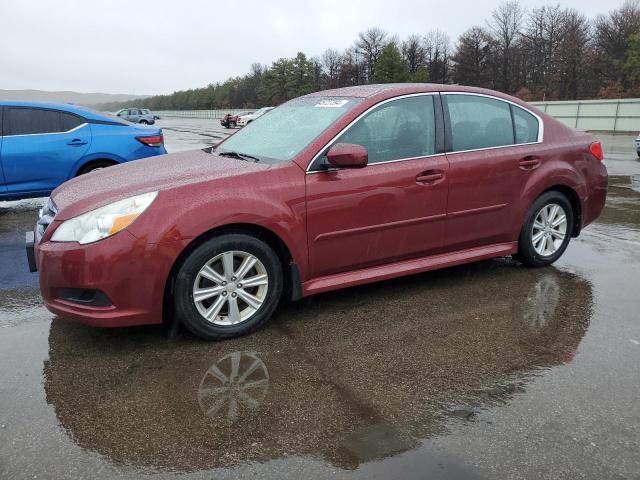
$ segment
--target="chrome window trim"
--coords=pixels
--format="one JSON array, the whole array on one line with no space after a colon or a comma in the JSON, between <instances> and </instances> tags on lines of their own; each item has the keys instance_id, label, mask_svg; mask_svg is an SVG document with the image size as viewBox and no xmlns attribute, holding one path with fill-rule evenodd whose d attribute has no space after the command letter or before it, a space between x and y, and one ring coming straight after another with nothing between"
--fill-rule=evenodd
<instances>
[{"instance_id":1,"label":"chrome window trim","mask_svg":"<svg viewBox=\"0 0 640 480\"><path fill-rule=\"evenodd\" d=\"M355 123L372 110L383 104L399 99L417 96L436 95L466 95L484 97L504 102L527 112L536 118L538 122L538 134L537 141L525 143L517 143L505 145L466 150L461 150L435 154L418 157L412 157L374 163L366 166L377 165L439 156L450 154L464 153L505 148L539 144L543 142L544 136L544 123L541 117L534 112L512 101L491 95L471 92L454 91L450 92L423 92L398 96L387 99L374 105L358 116L333 137L312 159L309 163L305 172L307 174L320 173L330 171L335 171L340 169L331 168L323 170L311 170L311 166L315 163L320 154L333 144L341 135Z\"/></svg>"},{"instance_id":2,"label":"chrome window trim","mask_svg":"<svg viewBox=\"0 0 640 480\"><path fill-rule=\"evenodd\" d=\"M390 98L382 101L370 107L353 120L339 132L326 144L322 147L309 163L305 172L306 174L313 173L320 173L328 171L333 171L338 169L312 170L310 169L320 155L324 151L329 147L345 132L354 124L371 111L376 108L387 103L400 99L413 97L438 95L441 92L418 92L420 93L407 94ZM367 166L377 165L415 159L439 156L444 155L444 153L438 153L424 156L397 159L369 164Z\"/></svg>"},{"instance_id":3,"label":"chrome window trim","mask_svg":"<svg viewBox=\"0 0 640 480\"><path fill-rule=\"evenodd\" d=\"M45 135L52 135L67 134L75 131L89 124L87 123L89 122L85 122L72 129L66 131L58 132L37 133L29 134L6 135L3 136L3 138L20 137L34 136Z\"/></svg>"},{"instance_id":4,"label":"chrome window trim","mask_svg":"<svg viewBox=\"0 0 640 480\"><path fill-rule=\"evenodd\" d=\"M504 102L513 106L521 109L532 115L538 122L538 133L536 142L520 143L516 143L502 146L490 147L486 147L477 149L463 150L465 152L492 149L510 146L528 145L542 143L544 138L544 123L541 117L534 112L512 101L491 95L476 93L455 91L457 92L439 92L443 95L463 95L483 97ZM447 153L459 153L463 151L452 151Z\"/></svg>"}]
</instances>

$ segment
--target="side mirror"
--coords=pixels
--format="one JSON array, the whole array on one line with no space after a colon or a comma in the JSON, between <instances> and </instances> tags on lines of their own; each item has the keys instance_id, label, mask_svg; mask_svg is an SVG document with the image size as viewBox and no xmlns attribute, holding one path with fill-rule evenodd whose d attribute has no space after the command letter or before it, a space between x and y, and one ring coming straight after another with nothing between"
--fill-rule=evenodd
<instances>
[{"instance_id":1,"label":"side mirror","mask_svg":"<svg viewBox=\"0 0 640 480\"><path fill-rule=\"evenodd\" d=\"M327 153L326 157L328 162L331 167L340 168L362 168L366 166L368 162L368 153L365 147L355 144L339 143L332 146Z\"/></svg>"}]
</instances>

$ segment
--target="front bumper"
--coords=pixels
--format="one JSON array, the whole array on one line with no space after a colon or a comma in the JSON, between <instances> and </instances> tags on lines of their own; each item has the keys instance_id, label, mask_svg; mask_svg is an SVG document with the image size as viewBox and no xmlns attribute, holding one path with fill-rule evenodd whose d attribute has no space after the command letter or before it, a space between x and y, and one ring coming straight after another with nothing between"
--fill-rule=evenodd
<instances>
[{"instance_id":1,"label":"front bumper","mask_svg":"<svg viewBox=\"0 0 640 480\"><path fill-rule=\"evenodd\" d=\"M172 267L180 249L177 245L149 244L124 230L106 239L87 245L46 241L35 244L35 257L40 276L40 287L45 306L53 313L85 324L102 327L118 327L162 323L164 289ZM70 292L91 291L96 292L108 299L107 304L93 305L81 300L74 301Z\"/></svg>"}]
</instances>

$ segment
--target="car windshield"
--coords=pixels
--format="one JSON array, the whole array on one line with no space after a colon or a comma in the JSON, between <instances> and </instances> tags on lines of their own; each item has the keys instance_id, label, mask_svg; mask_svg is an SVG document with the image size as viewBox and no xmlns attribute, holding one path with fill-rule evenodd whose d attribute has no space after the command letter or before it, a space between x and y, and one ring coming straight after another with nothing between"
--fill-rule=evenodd
<instances>
[{"instance_id":1,"label":"car windshield","mask_svg":"<svg viewBox=\"0 0 640 480\"><path fill-rule=\"evenodd\" d=\"M261 161L272 163L278 163L290 160L299 153L333 123L355 107L362 100L358 98L334 97L305 97L290 101L272 110L269 114L251 123L222 143L213 153L222 154L231 152L255 157Z\"/></svg>"}]
</instances>

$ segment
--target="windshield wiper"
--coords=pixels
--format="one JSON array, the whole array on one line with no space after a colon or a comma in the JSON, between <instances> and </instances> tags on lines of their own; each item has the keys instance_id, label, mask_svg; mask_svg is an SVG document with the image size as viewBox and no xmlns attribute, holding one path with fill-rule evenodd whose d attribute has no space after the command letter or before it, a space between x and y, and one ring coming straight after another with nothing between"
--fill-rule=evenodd
<instances>
[{"instance_id":1,"label":"windshield wiper","mask_svg":"<svg viewBox=\"0 0 640 480\"><path fill-rule=\"evenodd\" d=\"M226 152L221 152L217 155L230 157L239 159L244 160L250 159L254 161L259 163L260 159L254 156L248 154L232 151L224 151Z\"/></svg>"}]
</instances>

